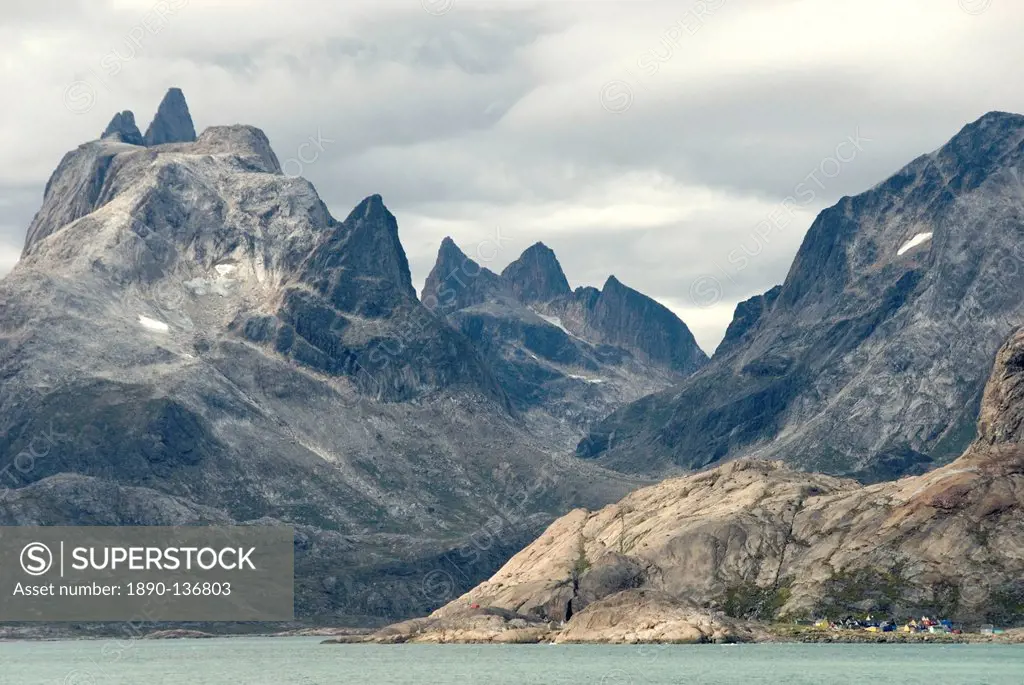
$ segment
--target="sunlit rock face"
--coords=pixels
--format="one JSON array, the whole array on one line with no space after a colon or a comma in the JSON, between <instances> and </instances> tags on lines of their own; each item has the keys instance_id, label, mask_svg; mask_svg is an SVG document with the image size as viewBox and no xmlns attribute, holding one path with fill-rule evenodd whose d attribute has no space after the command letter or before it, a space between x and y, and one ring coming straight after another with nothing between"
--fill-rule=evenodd
<instances>
[{"instance_id":1,"label":"sunlit rock face","mask_svg":"<svg viewBox=\"0 0 1024 685\"><path fill-rule=\"evenodd\" d=\"M740 459L703 472L638 490L598 511L576 510L555 521L536 541L515 556L492 578L435 613L453 631L469 606L509 610L539 621L569 621L559 636L579 640L623 639L624 629L636 639L659 639L693 623L697 606L736 618L770 620L872 613L882 617L936 615L973 624L1024 625L1024 417L1024 331L1017 330L998 352L981 405L977 438L958 459L927 474L866 486L853 480L797 471L780 462Z\"/></svg>"},{"instance_id":2,"label":"sunlit rock face","mask_svg":"<svg viewBox=\"0 0 1024 685\"><path fill-rule=\"evenodd\" d=\"M195 136L181 92L170 91L147 134L146 146L131 140L130 117L118 115L104 138L83 144L65 156L47 184L41 208L29 228L21 262L0 283L0 417L0 524L184 525L219 522L285 522L296 526L297 612L300 617L359 617L377 621L427 612L451 597L423 590L423 575L454 558L458 566L449 593L461 591L492 572L551 519L576 504L610 502L631 486L626 479L552 456L548 440L529 431L488 364L469 339L420 304L413 288L396 218L377 195L366 198L341 222L333 217L308 181L284 175L264 132L248 125L214 126ZM499 541L471 555L455 553L500 510L506 512Z\"/></svg>"}]
</instances>

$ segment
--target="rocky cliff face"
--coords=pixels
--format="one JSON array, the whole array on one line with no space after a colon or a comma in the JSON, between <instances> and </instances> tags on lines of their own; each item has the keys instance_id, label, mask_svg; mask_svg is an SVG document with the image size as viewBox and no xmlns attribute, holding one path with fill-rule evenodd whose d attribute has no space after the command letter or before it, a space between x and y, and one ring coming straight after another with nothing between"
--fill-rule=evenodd
<instances>
[{"instance_id":1,"label":"rocky cliff face","mask_svg":"<svg viewBox=\"0 0 1024 685\"><path fill-rule=\"evenodd\" d=\"M135 122L134 115L131 111L125 110L114 115L111 121L101 135L101 139L116 137L116 140L135 145L144 145L145 141Z\"/></svg>"},{"instance_id":2,"label":"rocky cliff face","mask_svg":"<svg viewBox=\"0 0 1024 685\"><path fill-rule=\"evenodd\" d=\"M425 283L421 301L473 342L495 372L498 382L512 404L552 445L571 449L584 429L623 404L684 378L707 361L685 324L660 304L610 277L602 290L584 286L572 292L553 252L541 243L534 244L498 276L466 256L449 237L441 245L436 263Z\"/></svg>"},{"instance_id":3,"label":"rocky cliff face","mask_svg":"<svg viewBox=\"0 0 1024 685\"><path fill-rule=\"evenodd\" d=\"M715 351L715 355L725 355L731 350L743 344L748 339L748 334L756 330L761 320L772 308L781 290L781 286L775 286L765 293L750 298L738 304L721 343Z\"/></svg>"},{"instance_id":4,"label":"rocky cliff face","mask_svg":"<svg viewBox=\"0 0 1024 685\"><path fill-rule=\"evenodd\" d=\"M619 346L633 351L646 362L666 367L684 376L689 375L707 363L707 357L699 347L686 325L672 312L652 299L623 284L611 275L599 292L589 289L578 289L568 303L564 299L551 304L552 310L576 314L564 317L571 329L601 343Z\"/></svg>"},{"instance_id":5,"label":"rocky cliff face","mask_svg":"<svg viewBox=\"0 0 1024 685\"><path fill-rule=\"evenodd\" d=\"M993 374L987 387L981 407L978 428L978 441L981 446L999 447L1005 445L1024 444L1024 336L1018 332L997 353Z\"/></svg>"},{"instance_id":6,"label":"rocky cliff face","mask_svg":"<svg viewBox=\"0 0 1024 685\"><path fill-rule=\"evenodd\" d=\"M493 300L502 300L512 303L516 302L502 278L480 265L463 253L450 237L446 237L442 242L435 265L426 279L422 294L423 304L436 313L445 315Z\"/></svg>"},{"instance_id":7,"label":"rocky cliff face","mask_svg":"<svg viewBox=\"0 0 1024 685\"><path fill-rule=\"evenodd\" d=\"M847 197L821 213L813 223L782 286L738 306L735 319L710 365L680 385L617 411L579 443L577 454L623 470L641 472L700 467L741 454L783 460L795 466L874 481L926 470L956 457L973 438L980 398L992 357L1012 328L1024 319L1024 251L1024 116L994 112L967 126L940 150L917 159L886 181L857 197Z\"/></svg>"},{"instance_id":8,"label":"rocky cliff face","mask_svg":"<svg viewBox=\"0 0 1024 685\"><path fill-rule=\"evenodd\" d=\"M159 105L156 115L148 127L144 136L145 144L149 146L180 142L194 142L196 138L195 130L187 104L182 91L178 88L170 88Z\"/></svg>"},{"instance_id":9,"label":"rocky cliff face","mask_svg":"<svg viewBox=\"0 0 1024 685\"><path fill-rule=\"evenodd\" d=\"M185 102L169 94L151 128L154 147L125 143L123 115L114 136L90 142L67 154L46 187L43 205L29 229L22 260L0 284L0 474L0 525L108 524L183 525L212 522L287 522L297 526L297 612L300 616L392 618L425 612L491 571L558 512L576 503L609 501L630 486L620 477L551 454L548 445L525 429L485 360L467 338L422 306L414 294L395 219L377 195L362 201L343 222L334 219L307 180L285 177L263 131L247 126L210 127L191 143L184 126ZM455 563L457 578L450 587L431 586L429 572ZM485 524L492 538L478 542Z\"/></svg>"},{"instance_id":10,"label":"rocky cliff face","mask_svg":"<svg viewBox=\"0 0 1024 685\"><path fill-rule=\"evenodd\" d=\"M536 243L525 251L519 258L504 269L501 275L519 301L528 303L549 301L559 296L570 294L569 284L553 251L542 243Z\"/></svg>"},{"instance_id":11,"label":"rocky cliff face","mask_svg":"<svg viewBox=\"0 0 1024 685\"><path fill-rule=\"evenodd\" d=\"M798 472L780 463L741 459L701 473L642 489L596 512L577 510L553 523L541 537L507 563L495 576L434 616L461 615L468 603L504 609L541 620L569 621L568 628L611 602L618 606L617 622L654 636L662 626L657 618L638 626L653 615L641 596L663 597L664 606L695 605L745 618L837 616L862 612L899 616L939 614L974 623L1024 624L1024 446L1021 442L1024 330L1019 330L1000 351L982 404L979 437L957 461L924 475L866 487L852 480Z\"/></svg>"}]
</instances>

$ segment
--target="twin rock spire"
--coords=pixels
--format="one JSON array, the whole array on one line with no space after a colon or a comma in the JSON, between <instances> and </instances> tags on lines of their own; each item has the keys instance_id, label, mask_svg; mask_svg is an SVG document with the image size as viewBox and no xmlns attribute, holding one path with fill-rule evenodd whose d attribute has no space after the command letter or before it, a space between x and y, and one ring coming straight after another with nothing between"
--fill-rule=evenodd
<instances>
[{"instance_id":1,"label":"twin rock spire","mask_svg":"<svg viewBox=\"0 0 1024 685\"><path fill-rule=\"evenodd\" d=\"M137 127L133 112L126 110L115 114L100 138L116 138L128 144L150 146L178 142L193 142L197 139L194 127L183 93L180 88L172 87L167 92L160 104L154 118L148 127L144 136Z\"/></svg>"}]
</instances>

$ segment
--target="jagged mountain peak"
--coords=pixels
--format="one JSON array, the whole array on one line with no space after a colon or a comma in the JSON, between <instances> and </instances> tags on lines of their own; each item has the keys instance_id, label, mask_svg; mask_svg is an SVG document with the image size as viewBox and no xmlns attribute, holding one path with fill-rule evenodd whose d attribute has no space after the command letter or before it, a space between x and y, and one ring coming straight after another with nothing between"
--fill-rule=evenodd
<instances>
[{"instance_id":1,"label":"jagged mountain peak","mask_svg":"<svg viewBox=\"0 0 1024 685\"><path fill-rule=\"evenodd\" d=\"M371 195L360 202L342 223L335 222L332 231L306 260L302 277L327 296L339 310L367 316L380 316L388 314L396 307L416 299L407 258L399 238L397 220L384 204L380 195Z\"/></svg>"},{"instance_id":2,"label":"jagged mountain peak","mask_svg":"<svg viewBox=\"0 0 1024 685\"><path fill-rule=\"evenodd\" d=\"M599 296L592 301L590 313L586 320L586 327L600 342L625 346L636 351L649 361L665 365L684 376L693 373L707 362L707 357L697 344L686 324L669 309L652 298L624 284L612 274L607 278ZM585 291L581 296L587 298Z\"/></svg>"},{"instance_id":3,"label":"jagged mountain peak","mask_svg":"<svg viewBox=\"0 0 1024 685\"><path fill-rule=\"evenodd\" d=\"M444 314L448 314L492 299L503 300L507 288L498 275L481 266L462 251L452 238L446 236L441 243L436 261L424 284L421 300L428 309Z\"/></svg>"},{"instance_id":4,"label":"jagged mountain peak","mask_svg":"<svg viewBox=\"0 0 1024 685\"><path fill-rule=\"evenodd\" d=\"M179 142L196 142L196 133L186 100L180 88L170 87L159 105L155 116L145 132L145 144L149 146Z\"/></svg>"},{"instance_id":5,"label":"jagged mountain peak","mask_svg":"<svg viewBox=\"0 0 1024 685\"><path fill-rule=\"evenodd\" d=\"M357 273L376 278L382 277L406 297L416 298L408 261L399 237L397 219L385 205L381 195L373 194L363 199L349 214L343 223L345 230L345 258L349 269L355 269Z\"/></svg>"},{"instance_id":6,"label":"jagged mountain peak","mask_svg":"<svg viewBox=\"0 0 1024 685\"><path fill-rule=\"evenodd\" d=\"M448 257L463 258L467 256L465 254L457 244L450 236L446 236L442 241L439 250L438 256L439 260L443 257L448 258Z\"/></svg>"},{"instance_id":7,"label":"jagged mountain peak","mask_svg":"<svg viewBox=\"0 0 1024 685\"><path fill-rule=\"evenodd\" d=\"M469 272L474 272L479 271L481 267L476 262L466 255L454 240L450 237L445 237L442 241L439 248L435 267L458 269L463 269Z\"/></svg>"},{"instance_id":8,"label":"jagged mountain peak","mask_svg":"<svg viewBox=\"0 0 1024 685\"><path fill-rule=\"evenodd\" d=\"M986 113L974 121L965 125L953 139L955 140L964 133L973 132L983 133L995 136L1002 130L1009 128L1024 128L1024 114L994 110Z\"/></svg>"},{"instance_id":9,"label":"jagged mountain peak","mask_svg":"<svg viewBox=\"0 0 1024 685\"><path fill-rule=\"evenodd\" d=\"M398 238L398 227L396 218L385 205L381 196L375 194L367 197L358 203L348 215L343 223L353 229L353 234L364 237L368 237L377 234L383 234L395 243L402 254L403 261L405 256Z\"/></svg>"},{"instance_id":10,"label":"jagged mountain peak","mask_svg":"<svg viewBox=\"0 0 1024 685\"><path fill-rule=\"evenodd\" d=\"M613 296L620 297L639 297L668 312L668 310L651 298L625 284L614 275L610 275L606 279L601 289L601 294L607 297Z\"/></svg>"},{"instance_id":11,"label":"jagged mountain peak","mask_svg":"<svg viewBox=\"0 0 1024 685\"><path fill-rule=\"evenodd\" d=\"M537 241L525 249L518 259L527 259L548 262L553 262L557 263L557 258L554 251L542 241Z\"/></svg>"},{"instance_id":12,"label":"jagged mountain peak","mask_svg":"<svg viewBox=\"0 0 1024 685\"><path fill-rule=\"evenodd\" d=\"M101 139L103 139L115 137L122 142L134 145L145 145L144 139L136 124L133 111L125 110L115 114L101 135Z\"/></svg>"},{"instance_id":13,"label":"jagged mountain peak","mask_svg":"<svg viewBox=\"0 0 1024 685\"><path fill-rule=\"evenodd\" d=\"M975 123L985 121L989 121L1007 119L1018 121L1021 125L1024 125L1024 114L1013 112L998 110L991 110L980 117Z\"/></svg>"},{"instance_id":14,"label":"jagged mountain peak","mask_svg":"<svg viewBox=\"0 0 1024 685\"><path fill-rule=\"evenodd\" d=\"M502 278L510 287L517 298L524 302L533 302L548 301L556 297L571 293L571 289L560 264L554 252L542 242L537 242L525 250L518 259L507 266L501 273Z\"/></svg>"},{"instance_id":15,"label":"jagged mountain peak","mask_svg":"<svg viewBox=\"0 0 1024 685\"><path fill-rule=\"evenodd\" d=\"M602 291L587 285L570 292L568 282L553 251L542 242L534 243L499 276L467 256L449 236L441 242L435 264L425 282L420 301L467 337L488 358L513 406L529 414L533 422L559 439L599 419L623 403L665 387L691 373L706 360L683 323L670 312L611 277Z\"/></svg>"},{"instance_id":16,"label":"jagged mountain peak","mask_svg":"<svg viewBox=\"0 0 1024 685\"><path fill-rule=\"evenodd\" d=\"M390 222L394 221L394 217L384 203L382 196L378 194L373 194L366 197L355 206L346 219L346 222L361 220L377 220Z\"/></svg>"},{"instance_id":17,"label":"jagged mountain peak","mask_svg":"<svg viewBox=\"0 0 1024 685\"><path fill-rule=\"evenodd\" d=\"M977 120L966 125L931 157L933 162L939 167L943 178L948 179L950 190L973 189L983 183L992 175L1000 172L1009 166L1021 165L1024 160L1024 115L1001 112L989 112Z\"/></svg>"},{"instance_id":18,"label":"jagged mountain peak","mask_svg":"<svg viewBox=\"0 0 1024 685\"><path fill-rule=\"evenodd\" d=\"M84 143L65 155L45 186L43 203L28 229L22 257L28 257L39 243L62 228L116 200L126 203L122 210L137 202L153 203L170 202L178 206L155 209L149 217L160 223L187 210L201 196L209 193L209 187L196 188L190 198L176 197L177 191L190 184L196 172L222 177L259 172L281 175L281 168L266 136L260 129L247 125L211 126L196 140L183 98L175 95L171 88L149 132L166 141L148 150L122 144L149 145L138 136L132 112L126 110L115 115L100 139ZM181 124L181 117L188 118L188 135L172 135L173 143L164 134ZM314 203L317 213L327 213L317 197ZM279 195L279 189L268 190L263 198ZM202 230L218 230L216 221ZM83 251L63 255L72 258ZM311 189L306 181L298 181Z\"/></svg>"},{"instance_id":19,"label":"jagged mountain peak","mask_svg":"<svg viewBox=\"0 0 1024 685\"><path fill-rule=\"evenodd\" d=\"M856 196L846 197L818 214L805 236L784 283L778 299L781 306L792 310L833 306L839 298L858 288L855 283L876 280L879 273L885 276L883 282L906 289L921 275L920 267L944 259L927 257L934 249L952 257L962 248L962 234L954 240L950 240L959 229L959 219L968 208L962 198L991 180L1019 196L1024 163L1024 115L992 111L964 127L936 151L918 157L883 182Z\"/></svg>"},{"instance_id":20,"label":"jagged mountain peak","mask_svg":"<svg viewBox=\"0 0 1024 685\"><path fill-rule=\"evenodd\" d=\"M740 305L712 365L670 391L643 400L612 415L579 444L580 456L601 456L606 466L655 473L666 464L698 469L719 460L750 455L781 459L801 468L851 476L870 482L921 472L952 459L974 435L979 403L992 357L1024 313L1019 293L1024 286L1019 249L1024 237L1024 116L992 112L964 127L938 150L918 157L894 175L859 195L844 198L815 217L780 288Z\"/></svg>"},{"instance_id":21,"label":"jagged mountain peak","mask_svg":"<svg viewBox=\"0 0 1024 685\"><path fill-rule=\"evenodd\" d=\"M999 111L991 111L965 125L933 155L925 155L924 159L953 156L963 159L968 159L981 166L995 160L992 155L1000 155L1018 148L1024 133L1024 115Z\"/></svg>"}]
</instances>

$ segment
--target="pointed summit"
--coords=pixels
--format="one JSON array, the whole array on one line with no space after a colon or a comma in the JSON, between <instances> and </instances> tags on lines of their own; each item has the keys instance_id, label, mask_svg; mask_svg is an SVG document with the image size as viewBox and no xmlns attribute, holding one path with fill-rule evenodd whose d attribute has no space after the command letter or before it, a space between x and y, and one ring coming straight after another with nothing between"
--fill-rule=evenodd
<instances>
[{"instance_id":1,"label":"pointed summit","mask_svg":"<svg viewBox=\"0 0 1024 685\"><path fill-rule=\"evenodd\" d=\"M380 195L372 195L361 201L343 222L334 224L333 230L307 259L303 272L304 279L329 298L339 310L367 316L383 316L398 306L416 299L407 259L399 239L396 219L384 205Z\"/></svg>"},{"instance_id":2,"label":"pointed summit","mask_svg":"<svg viewBox=\"0 0 1024 685\"><path fill-rule=\"evenodd\" d=\"M442 255L446 255L458 257L466 257L466 256L450 236L446 236L442 241L439 251L439 257Z\"/></svg>"},{"instance_id":3,"label":"pointed summit","mask_svg":"<svg viewBox=\"0 0 1024 685\"><path fill-rule=\"evenodd\" d=\"M450 237L445 237L441 244L435 265L426 279L421 296L421 301L427 308L444 315L480 303L500 294L503 289L503 285L498 275L480 265L464 253Z\"/></svg>"},{"instance_id":4,"label":"pointed summit","mask_svg":"<svg viewBox=\"0 0 1024 685\"><path fill-rule=\"evenodd\" d=\"M394 221L394 218L384 204L381 195L377 194L373 194L363 199L350 213L345 221L346 223L353 222L360 220L385 220L389 219Z\"/></svg>"},{"instance_id":5,"label":"pointed summit","mask_svg":"<svg viewBox=\"0 0 1024 685\"><path fill-rule=\"evenodd\" d=\"M448 270L453 269L461 269L475 274L479 272L481 267L461 250L451 237L446 236L441 243L434 269Z\"/></svg>"},{"instance_id":6,"label":"pointed summit","mask_svg":"<svg viewBox=\"0 0 1024 685\"><path fill-rule=\"evenodd\" d=\"M122 142L140 146L145 144L143 137L136 124L133 112L129 110L126 110L115 114L106 128L101 135L101 139L111 138L115 136Z\"/></svg>"},{"instance_id":7,"label":"pointed summit","mask_svg":"<svg viewBox=\"0 0 1024 685\"><path fill-rule=\"evenodd\" d=\"M347 266L367 278L378 278L401 293L403 297L417 298L411 279L411 274L406 255L400 241L396 217L388 210L379 194L374 194L361 201L350 213L344 223L349 229L346 251L351 253Z\"/></svg>"},{"instance_id":8,"label":"pointed summit","mask_svg":"<svg viewBox=\"0 0 1024 685\"><path fill-rule=\"evenodd\" d=\"M756 453L759 459L780 459L799 467L876 482L918 472L948 461L972 436L984 382L999 345L1024 315L1024 271L993 259L995 254L1015 254L1022 236L1020 170L1024 168L1024 116L993 111L966 125L940 149L918 156L892 176L857 196L845 197L819 214L807 232L782 286L738 305L734 320L709 366L668 393L655 394L604 419L581 444L580 455L600 456L604 465L641 471L664 467L702 468L715 461ZM996 415L980 424L982 437L1018 436L1012 415L1007 423ZM845 144L855 149L871 140L856 132ZM926 248L907 253L905 247L929 239ZM1020 390L1011 383L1003 385L1008 398Z\"/></svg>"},{"instance_id":9,"label":"pointed summit","mask_svg":"<svg viewBox=\"0 0 1024 685\"><path fill-rule=\"evenodd\" d=\"M608 277L600 294L593 306L586 324L592 335L605 343L623 346L633 350L649 361L665 365L684 375L692 373L707 363L708 358L698 345L688 327L670 310L655 300L623 284L613 275Z\"/></svg>"},{"instance_id":10,"label":"pointed summit","mask_svg":"<svg viewBox=\"0 0 1024 685\"><path fill-rule=\"evenodd\" d=\"M1010 157L1019 155L1020 146L1024 141L1024 115L993 111L964 126L937 154L935 159L947 177L953 177L954 188L968 190L976 188L990 176L1005 168Z\"/></svg>"},{"instance_id":11,"label":"pointed summit","mask_svg":"<svg viewBox=\"0 0 1024 685\"><path fill-rule=\"evenodd\" d=\"M526 303L532 302L547 301L571 292L568 282L553 251L540 241L525 250L517 260L509 265L502 271L501 276L510 287L517 298Z\"/></svg>"},{"instance_id":12,"label":"pointed summit","mask_svg":"<svg viewBox=\"0 0 1024 685\"><path fill-rule=\"evenodd\" d=\"M609 288L613 290L627 287L613 275L609 275L602 289L603 291L607 291Z\"/></svg>"},{"instance_id":13,"label":"pointed summit","mask_svg":"<svg viewBox=\"0 0 1024 685\"><path fill-rule=\"evenodd\" d=\"M147 129L145 136L145 145L150 146L178 142L196 142L196 135L193 123L182 91L178 88L172 86L167 92L160 104L153 120Z\"/></svg>"},{"instance_id":14,"label":"pointed summit","mask_svg":"<svg viewBox=\"0 0 1024 685\"><path fill-rule=\"evenodd\" d=\"M1016 113L999 111L990 111L980 117L976 120L965 125L948 143L955 143L966 135L987 135L992 138L999 138L1008 131L1024 129L1024 115Z\"/></svg>"}]
</instances>

